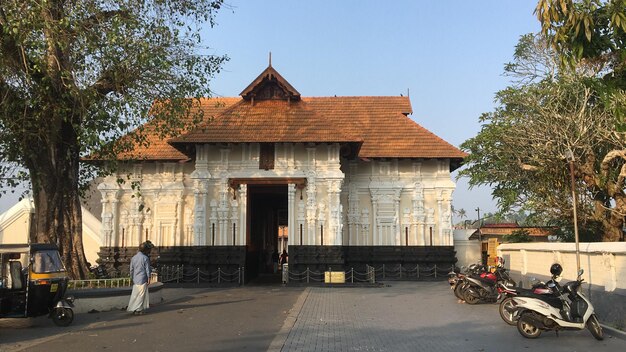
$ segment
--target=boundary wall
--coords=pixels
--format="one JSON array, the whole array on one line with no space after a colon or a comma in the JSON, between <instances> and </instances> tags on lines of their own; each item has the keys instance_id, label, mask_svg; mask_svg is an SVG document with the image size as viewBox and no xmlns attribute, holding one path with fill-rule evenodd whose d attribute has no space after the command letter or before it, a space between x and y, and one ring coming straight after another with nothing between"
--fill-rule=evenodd
<instances>
[{"instance_id":1,"label":"boundary wall","mask_svg":"<svg viewBox=\"0 0 626 352\"><path fill-rule=\"evenodd\" d=\"M626 331L626 242L593 242L593 243L579 243L580 259L580 267L584 269L583 280L583 288L592 301L598 317L602 323L621 330ZM505 266L510 269L512 277L525 287L529 287L529 283L535 278L544 281L550 278L549 268L554 263L560 263L563 267L562 282L576 280L576 259L574 243L521 243L519 244L501 244L498 248L498 255L505 259Z\"/></svg>"}]
</instances>

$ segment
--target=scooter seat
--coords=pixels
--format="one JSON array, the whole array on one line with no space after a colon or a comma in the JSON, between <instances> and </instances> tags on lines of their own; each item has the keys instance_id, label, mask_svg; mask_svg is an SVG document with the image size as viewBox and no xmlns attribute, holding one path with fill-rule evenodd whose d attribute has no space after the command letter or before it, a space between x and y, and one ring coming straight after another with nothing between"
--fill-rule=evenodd
<instances>
[{"instance_id":1,"label":"scooter seat","mask_svg":"<svg viewBox=\"0 0 626 352\"><path fill-rule=\"evenodd\" d=\"M518 297L525 297L538 299L560 310L563 308L563 303L559 297L554 295L548 294L536 294L530 289L525 289L522 291L518 290Z\"/></svg>"}]
</instances>

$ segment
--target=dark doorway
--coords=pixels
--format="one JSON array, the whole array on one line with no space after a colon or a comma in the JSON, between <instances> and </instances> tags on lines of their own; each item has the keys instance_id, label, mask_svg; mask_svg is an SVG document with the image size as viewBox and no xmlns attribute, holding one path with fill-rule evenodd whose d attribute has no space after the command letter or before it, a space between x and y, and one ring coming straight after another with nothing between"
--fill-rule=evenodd
<instances>
[{"instance_id":1,"label":"dark doorway","mask_svg":"<svg viewBox=\"0 0 626 352\"><path fill-rule=\"evenodd\" d=\"M280 282L280 270L275 271L273 259L282 249L286 249L287 241L286 237L288 218L287 210L288 208L287 185L252 185L248 184L248 222L246 268L246 275L252 280L258 277L262 280L266 280Z\"/></svg>"}]
</instances>

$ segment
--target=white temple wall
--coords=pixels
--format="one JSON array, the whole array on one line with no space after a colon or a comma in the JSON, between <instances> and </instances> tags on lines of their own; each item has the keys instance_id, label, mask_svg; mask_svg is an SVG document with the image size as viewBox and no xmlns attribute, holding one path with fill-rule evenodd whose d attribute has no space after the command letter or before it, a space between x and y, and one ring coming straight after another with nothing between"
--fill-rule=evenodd
<instances>
[{"instance_id":1,"label":"white temple wall","mask_svg":"<svg viewBox=\"0 0 626 352\"><path fill-rule=\"evenodd\" d=\"M450 176L448 160L431 160L421 161L391 159L379 161L354 161L342 167L346 174L346 184L343 192L349 194L342 199L342 206L346 209L347 221L344 230L344 245L407 245L407 236L409 245L452 245L451 207L451 198L455 185Z\"/></svg>"},{"instance_id":2,"label":"white temple wall","mask_svg":"<svg viewBox=\"0 0 626 352\"><path fill-rule=\"evenodd\" d=\"M323 245L392 245L401 246L410 245L453 245L450 212L451 198L455 185L450 176L448 160L400 160L396 159L346 162L340 165L339 144L318 144L314 145L279 143L275 145L274 170L259 169L259 143L229 145L197 145L195 162L179 163L145 162L130 165L117 174L105 178L98 188L102 195L102 243L106 246L136 246L148 238L158 246L220 245L245 245L246 236L247 186L242 184L235 191L227 184L230 178L307 178L306 188L300 190L291 185L289 189L289 232L292 244L317 245ZM127 180L122 184L117 183L117 177Z\"/></svg>"}]
</instances>

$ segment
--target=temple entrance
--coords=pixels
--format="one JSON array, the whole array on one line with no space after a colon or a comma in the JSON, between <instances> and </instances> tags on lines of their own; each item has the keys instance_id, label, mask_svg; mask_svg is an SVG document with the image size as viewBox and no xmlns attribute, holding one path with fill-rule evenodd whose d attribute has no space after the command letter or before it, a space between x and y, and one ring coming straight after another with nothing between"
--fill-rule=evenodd
<instances>
[{"instance_id":1,"label":"temple entrance","mask_svg":"<svg viewBox=\"0 0 626 352\"><path fill-rule=\"evenodd\" d=\"M283 249L287 251L288 241L287 235L288 213L287 185L254 185L248 184L248 222L246 266L246 274L250 280L261 275L273 282L280 282L280 268L274 268L275 258L279 256Z\"/></svg>"}]
</instances>

